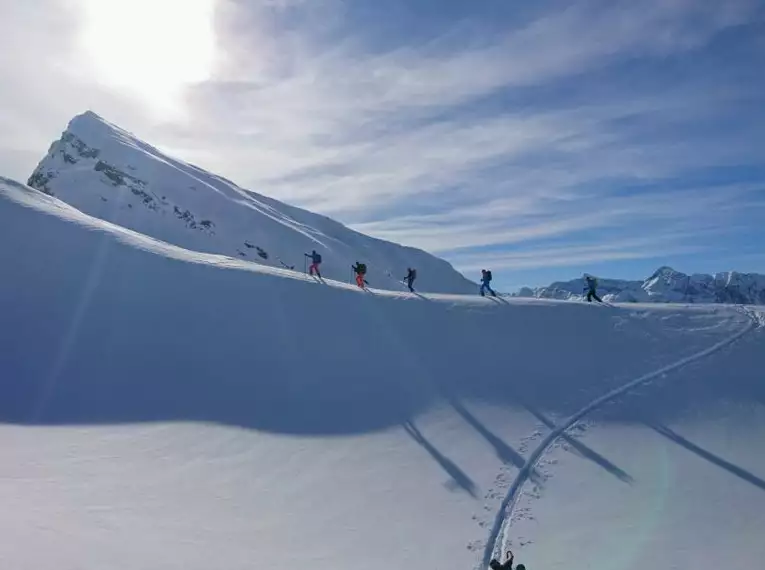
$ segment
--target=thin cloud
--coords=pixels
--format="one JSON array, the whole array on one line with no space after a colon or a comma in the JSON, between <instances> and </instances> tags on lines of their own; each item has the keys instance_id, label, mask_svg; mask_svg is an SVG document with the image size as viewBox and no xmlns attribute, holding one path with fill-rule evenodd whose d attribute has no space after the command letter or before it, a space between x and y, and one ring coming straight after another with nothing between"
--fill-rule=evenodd
<instances>
[{"instance_id":1,"label":"thin cloud","mask_svg":"<svg viewBox=\"0 0 765 570\"><path fill-rule=\"evenodd\" d=\"M636 195L599 197L598 201L586 198L579 200L549 200L533 196L520 200L493 201L485 205L438 214L419 216L408 216L358 225L359 229L397 242L405 237L414 245L440 253L447 253L452 260L462 249L491 246L510 246L578 233L609 228L622 232L631 228L638 233L650 228L664 237L665 244L678 228L689 226L701 232L734 222L737 214L744 204L750 209L765 206L765 184L740 184L711 186L674 191L670 201L662 192L642 192ZM495 255L493 251L483 253L485 263Z\"/></svg>"},{"instance_id":2,"label":"thin cloud","mask_svg":"<svg viewBox=\"0 0 765 570\"><path fill-rule=\"evenodd\" d=\"M454 256L453 263L467 274L489 266L494 270L524 270L551 267L572 267L587 264L640 259L650 259L662 256L697 253L703 248L699 245L688 244L667 246L664 238L658 236L651 238L645 238L618 240L608 244L582 245L548 248L535 248L527 251L507 252L493 255L489 261L483 254L459 254Z\"/></svg>"}]
</instances>

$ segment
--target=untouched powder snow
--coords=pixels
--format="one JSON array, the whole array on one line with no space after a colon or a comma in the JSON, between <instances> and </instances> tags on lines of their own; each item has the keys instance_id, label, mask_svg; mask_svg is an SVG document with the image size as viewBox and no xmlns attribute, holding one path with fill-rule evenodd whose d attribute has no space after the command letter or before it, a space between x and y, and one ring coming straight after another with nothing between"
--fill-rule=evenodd
<instances>
[{"instance_id":1,"label":"untouched powder snow","mask_svg":"<svg viewBox=\"0 0 765 570\"><path fill-rule=\"evenodd\" d=\"M632 305L612 308L534 299L502 299L358 289L341 282L320 283L302 274L209 253L192 252L89 216L51 196L7 180L0 180L0 316L0 444L4 452L0 482L5 515L0 517L0 559L6 567L47 570L165 568L176 569L312 567L319 570L480 569L485 554L510 546L530 570L714 566L752 568L765 556L762 540L750 531L765 526L765 468L760 451L765 431L763 316L751 309L726 306Z\"/></svg>"},{"instance_id":2,"label":"untouched powder snow","mask_svg":"<svg viewBox=\"0 0 765 570\"><path fill-rule=\"evenodd\" d=\"M351 265L359 261L367 264L369 284L383 289L402 290L408 266L418 269L417 290L447 293L475 293L478 285L466 279L447 262L420 250L373 238L354 231L333 220L240 188L232 182L169 156L92 112L87 112L74 118L59 140L55 141L28 181L29 185L57 197L90 215L191 250L226 255L274 267L292 267L303 272L307 254L315 249L323 258L321 269L323 277L344 281L351 280Z\"/></svg>"}]
</instances>

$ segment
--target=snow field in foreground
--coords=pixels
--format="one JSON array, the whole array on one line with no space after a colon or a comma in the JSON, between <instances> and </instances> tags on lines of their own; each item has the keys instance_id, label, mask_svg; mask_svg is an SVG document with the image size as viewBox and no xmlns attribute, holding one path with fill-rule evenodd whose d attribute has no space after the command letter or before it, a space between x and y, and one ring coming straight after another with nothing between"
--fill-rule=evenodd
<instances>
[{"instance_id":1,"label":"snow field in foreground","mask_svg":"<svg viewBox=\"0 0 765 570\"><path fill-rule=\"evenodd\" d=\"M704 351L749 327L750 316L732 307L633 306L612 308L533 300L510 301L445 295L420 296L355 288L218 256L189 252L91 218L54 199L12 183L0 183L0 310L5 324L0 330L0 437L5 453L0 489L8 507L0 522L0 561L17 568L270 568L298 564L323 569L472 568L479 564L497 512L521 466L554 425L631 380ZM592 503L596 488L586 476L579 493L559 495L568 461L538 464L522 498L536 485L540 499L516 505L502 538L532 540L518 552L531 568L571 568L571 559L546 557L558 531L549 513L571 500L570 512ZM731 390L717 396L704 364L727 359L727 348L656 380L651 398L628 394L618 399L646 411L656 407L673 375L696 369L696 383L680 382L676 399L682 403L682 390L712 392L708 404L724 397L731 405L753 406L754 395L743 389L761 380L762 338L757 329L732 346L752 348L724 369L749 371ZM638 470L620 465L617 439L604 452L582 456L586 468L632 489L632 502L656 491ZM592 433L638 422L638 414L607 415L626 403L594 409ZM688 410L679 405L662 407L661 425L681 425ZM593 536L607 537L612 521L605 515L587 525ZM515 525L521 507L540 513L526 530ZM634 480L625 484L600 465L616 465ZM641 559L627 556L621 568L636 569ZM747 541L743 560L757 553L757 543ZM653 544L672 549L648 529ZM542 458L555 459L556 447Z\"/></svg>"}]
</instances>

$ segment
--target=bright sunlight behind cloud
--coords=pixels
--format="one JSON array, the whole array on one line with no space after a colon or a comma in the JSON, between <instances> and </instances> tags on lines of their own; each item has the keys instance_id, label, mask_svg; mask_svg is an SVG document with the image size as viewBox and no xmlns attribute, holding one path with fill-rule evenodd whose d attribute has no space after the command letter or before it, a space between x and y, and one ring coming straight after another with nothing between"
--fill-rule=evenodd
<instances>
[{"instance_id":1,"label":"bright sunlight behind cloud","mask_svg":"<svg viewBox=\"0 0 765 570\"><path fill-rule=\"evenodd\" d=\"M140 97L156 111L165 113L174 110L185 86L192 83L202 82L210 77L215 50L214 15L215 0L85 0L81 41L100 79L107 84L127 90Z\"/></svg>"}]
</instances>

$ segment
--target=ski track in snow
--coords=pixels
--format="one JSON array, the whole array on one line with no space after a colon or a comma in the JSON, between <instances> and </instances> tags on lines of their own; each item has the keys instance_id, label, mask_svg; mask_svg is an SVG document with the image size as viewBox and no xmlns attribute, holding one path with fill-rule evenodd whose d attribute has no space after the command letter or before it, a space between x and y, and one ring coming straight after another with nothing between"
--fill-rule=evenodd
<instances>
[{"instance_id":1,"label":"ski track in snow","mask_svg":"<svg viewBox=\"0 0 765 570\"><path fill-rule=\"evenodd\" d=\"M670 372L707 357L730 345L755 329L765 327L765 314L745 307L739 307L739 311L744 313L749 319L748 325L733 335L716 343L708 348L636 378L592 401L572 415L546 436L533 451L511 485L496 515L495 520L485 546L481 567L486 568L493 556L501 554L500 536L511 520L517 500L521 491L544 454L556 440L583 418L603 405L633 388L651 381Z\"/></svg>"}]
</instances>

